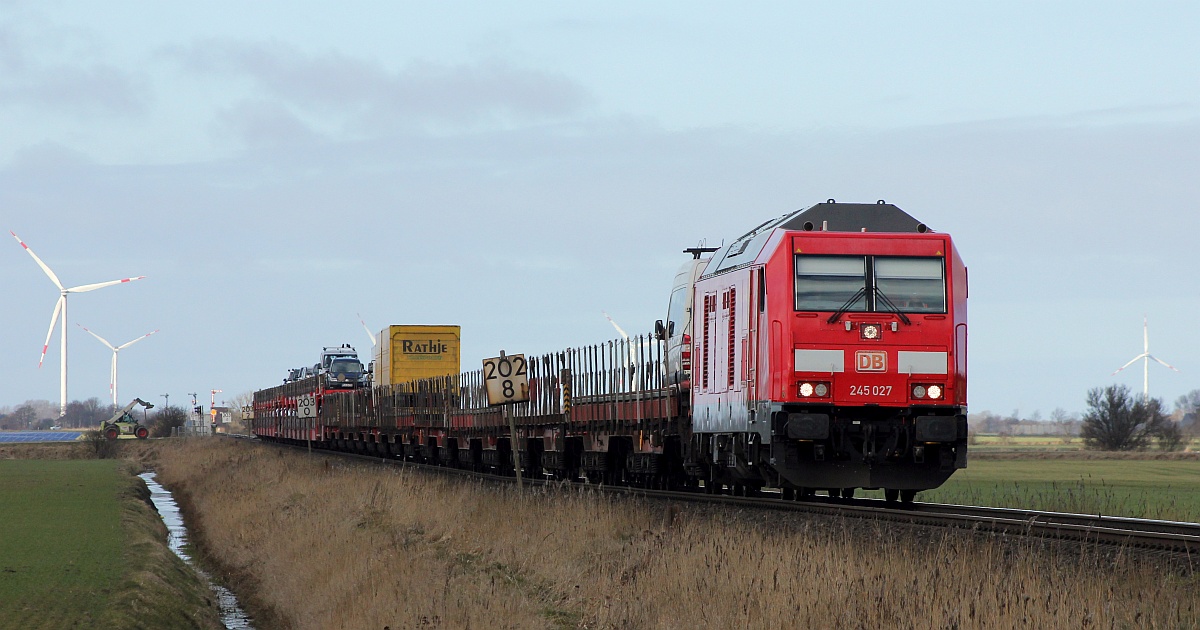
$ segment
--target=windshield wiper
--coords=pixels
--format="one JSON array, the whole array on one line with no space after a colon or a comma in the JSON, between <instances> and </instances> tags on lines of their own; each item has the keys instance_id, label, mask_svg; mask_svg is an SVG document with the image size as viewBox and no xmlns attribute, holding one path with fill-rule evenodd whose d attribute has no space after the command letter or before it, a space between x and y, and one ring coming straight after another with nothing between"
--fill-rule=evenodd
<instances>
[{"instance_id":1,"label":"windshield wiper","mask_svg":"<svg viewBox=\"0 0 1200 630\"><path fill-rule=\"evenodd\" d=\"M827 323L832 324L837 322L843 314L845 314L854 303L860 298L865 296L865 287L861 287L827 320Z\"/></svg>"},{"instance_id":2,"label":"windshield wiper","mask_svg":"<svg viewBox=\"0 0 1200 630\"><path fill-rule=\"evenodd\" d=\"M911 321L886 295L876 287L875 290L877 301L881 301L887 308L887 309L899 316L900 319L907 325L911 325Z\"/></svg>"}]
</instances>

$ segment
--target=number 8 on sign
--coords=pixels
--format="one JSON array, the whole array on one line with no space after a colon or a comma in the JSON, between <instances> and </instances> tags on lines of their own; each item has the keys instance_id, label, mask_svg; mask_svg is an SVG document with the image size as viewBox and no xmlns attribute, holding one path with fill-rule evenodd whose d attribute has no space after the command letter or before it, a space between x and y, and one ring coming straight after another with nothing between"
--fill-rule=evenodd
<instances>
[{"instance_id":1,"label":"number 8 on sign","mask_svg":"<svg viewBox=\"0 0 1200 630\"><path fill-rule=\"evenodd\" d=\"M483 374L489 405L497 405L501 404L528 401L527 363L523 354L506 355L502 352L499 357L483 360Z\"/></svg>"}]
</instances>

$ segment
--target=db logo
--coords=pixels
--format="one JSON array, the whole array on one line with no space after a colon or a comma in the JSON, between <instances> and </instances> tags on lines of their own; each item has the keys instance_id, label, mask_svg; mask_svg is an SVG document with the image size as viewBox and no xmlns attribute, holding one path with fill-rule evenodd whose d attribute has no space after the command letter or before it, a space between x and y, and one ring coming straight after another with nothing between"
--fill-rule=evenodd
<instances>
[{"instance_id":1,"label":"db logo","mask_svg":"<svg viewBox=\"0 0 1200 630\"><path fill-rule=\"evenodd\" d=\"M886 351L872 350L861 350L856 352L855 356L856 360L856 371L861 372L883 372L887 371L887 355Z\"/></svg>"}]
</instances>

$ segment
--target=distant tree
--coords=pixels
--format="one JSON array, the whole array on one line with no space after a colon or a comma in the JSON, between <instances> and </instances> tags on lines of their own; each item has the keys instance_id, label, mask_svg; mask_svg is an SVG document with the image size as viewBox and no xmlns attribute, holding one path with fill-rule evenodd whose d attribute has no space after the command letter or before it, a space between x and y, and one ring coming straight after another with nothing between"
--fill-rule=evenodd
<instances>
[{"instance_id":1,"label":"distant tree","mask_svg":"<svg viewBox=\"0 0 1200 630\"><path fill-rule=\"evenodd\" d=\"M1179 397L1175 403L1177 411L1182 411L1184 414L1200 412L1200 389L1190 391L1186 394Z\"/></svg>"},{"instance_id":2,"label":"distant tree","mask_svg":"<svg viewBox=\"0 0 1200 630\"><path fill-rule=\"evenodd\" d=\"M247 424L243 419L244 413L247 413L253 407L253 391L247 391L236 395L229 399L227 403L231 412L231 428L234 433L243 433L247 432Z\"/></svg>"},{"instance_id":3,"label":"distant tree","mask_svg":"<svg viewBox=\"0 0 1200 630\"><path fill-rule=\"evenodd\" d=\"M11 428L18 429L27 429L31 427L33 422L37 417L37 413L33 406L27 403L19 406L8 417L10 420Z\"/></svg>"},{"instance_id":4,"label":"distant tree","mask_svg":"<svg viewBox=\"0 0 1200 630\"><path fill-rule=\"evenodd\" d=\"M1081 434L1087 447L1093 449L1122 451L1144 449L1152 438L1159 436L1166 428L1166 423L1170 422L1162 410L1162 402L1158 399L1145 400L1131 396L1128 387L1120 384L1102 388L1095 388L1089 391L1087 399L1088 409L1083 417Z\"/></svg>"},{"instance_id":5,"label":"distant tree","mask_svg":"<svg viewBox=\"0 0 1200 630\"><path fill-rule=\"evenodd\" d=\"M101 404L98 398L92 397L85 401L73 401L67 404L66 414L62 418L62 426L77 428L92 428L98 426L100 422L107 419L112 415L108 408L110 406Z\"/></svg>"},{"instance_id":6,"label":"distant tree","mask_svg":"<svg viewBox=\"0 0 1200 630\"><path fill-rule=\"evenodd\" d=\"M1185 437L1183 429L1179 423L1167 418L1157 432L1156 437L1157 444L1160 449L1166 451L1175 451L1183 448L1185 441Z\"/></svg>"},{"instance_id":7,"label":"distant tree","mask_svg":"<svg viewBox=\"0 0 1200 630\"><path fill-rule=\"evenodd\" d=\"M149 417L148 423L150 431L150 437L170 437L173 428L183 426L187 418L187 414L182 408L174 406L161 407Z\"/></svg>"},{"instance_id":8,"label":"distant tree","mask_svg":"<svg viewBox=\"0 0 1200 630\"><path fill-rule=\"evenodd\" d=\"M1200 390L1192 390L1192 391L1178 398L1176 402L1176 414L1182 429L1186 434L1193 435L1200 435Z\"/></svg>"}]
</instances>

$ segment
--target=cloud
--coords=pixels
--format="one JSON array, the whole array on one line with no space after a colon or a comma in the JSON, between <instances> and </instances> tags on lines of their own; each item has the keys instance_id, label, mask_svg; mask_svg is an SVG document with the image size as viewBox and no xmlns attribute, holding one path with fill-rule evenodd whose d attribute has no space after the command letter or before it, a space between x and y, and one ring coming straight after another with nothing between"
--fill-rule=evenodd
<instances>
[{"instance_id":1,"label":"cloud","mask_svg":"<svg viewBox=\"0 0 1200 630\"><path fill-rule=\"evenodd\" d=\"M217 113L216 124L221 132L234 136L252 146L263 146L284 147L317 144L320 140L319 134L288 108L276 102L264 101L244 101Z\"/></svg>"},{"instance_id":2,"label":"cloud","mask_svg":"<svg viewBox=\"0 0 1200 630\"><path fill-rule=\"evenodd\" d=\"M344 115L347 129L409 128L432 124L469 125L558 119L578 113L592 101L592 96L576 83L562 76L540 71L517 68L498 60L455 65L416 60L395 71L373 62L335 53L309 55L282 44L264 45L209 41L189 47L174 47L165 51L187 70L248 78L261 93L312 115Z\"/></svg>"},{"instance_id":3,"label":"cloud","mask_svg":"<svg viewBox=\"0 0 1200 630\"><path fill-rule=\"evenodd\" d=\"M54 65L33 68L13 78L0 88L0 103L20 104L42 109L78 115L136 116L145 113L149 99L147 89L132 75L107 64L94 64L86 66Z\"/></svg>"}]
</instances>

